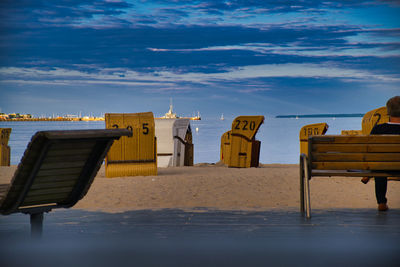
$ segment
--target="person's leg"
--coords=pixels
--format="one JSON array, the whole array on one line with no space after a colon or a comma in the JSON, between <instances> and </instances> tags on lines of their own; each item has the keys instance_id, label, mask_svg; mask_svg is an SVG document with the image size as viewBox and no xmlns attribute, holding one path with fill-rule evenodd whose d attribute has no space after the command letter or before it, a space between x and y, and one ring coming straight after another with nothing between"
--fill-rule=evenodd
<instances>
[{"instance_id":1,"label":"person's leg","mask_svg":"<svg viewBox=\"0 0 400 267\"><path fill-rule=\"evenodd\" d=\"M387 210L387 204L386 206L387 201L386 197L387 187L387 177L375 177L375 188L376 198L378 205L378 209L381 210Z\"/></svg>"}]
</instances>

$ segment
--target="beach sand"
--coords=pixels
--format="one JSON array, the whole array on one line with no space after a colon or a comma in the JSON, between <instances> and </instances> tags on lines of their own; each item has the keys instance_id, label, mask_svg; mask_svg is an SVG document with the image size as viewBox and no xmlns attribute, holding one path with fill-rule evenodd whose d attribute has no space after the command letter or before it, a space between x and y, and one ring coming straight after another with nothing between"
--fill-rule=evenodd
<instances>
[{"instance_id":1,"label":"beach sand","mask_svg":"<svg viewBox=\"0 0 400 267\"><path fill-rule=\"evenodd\" d=\"M214 209L219 210L260 210L299 209L299 166L294 164L263 164L258 168L231 168L218 164L201 163L191 167L180 167L158 168L158 176L144 176L113 178L105 178L104 165L97 175L87 195L72 208L77 209L108 212L114 213L134 210L170 208L188 210ZM373 179L366 186L360 182L360 178L332 177L323 177L310 180L312 209L359 208L376 208L376 204ZM387 195L389 208L400 209L400 182L394 181L389 181ZM8 183L16 169L15 165L10 167L0 167L0 184Z\"/></svg>"}]
</instances>

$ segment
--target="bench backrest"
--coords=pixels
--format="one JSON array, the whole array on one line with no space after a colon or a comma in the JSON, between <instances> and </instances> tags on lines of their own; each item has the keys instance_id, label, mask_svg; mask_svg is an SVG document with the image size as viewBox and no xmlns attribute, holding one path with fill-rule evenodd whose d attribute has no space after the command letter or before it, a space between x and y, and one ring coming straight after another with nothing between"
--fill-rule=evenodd
<instances>
[{"instance_id":1,"label":"bench backrest","mask_svg":"<svg viewBox=\"0 0 400 267\"><path fill-rule=\"evenodd\" d=\"M359 136L341 136L329 135L327 136L313 136L309 138L309 148L308 157L310 170L362 170L400 172L400 135L381 135Z\"/></svg>"},{"instance_id":2,"label":"bench backrest","mask_svg":"<svg viewBox=\"0 0 400 267\"><path fill-rule=\"evenodd\" d=\"M28 212L39 209L47 211L57 207L71 207L86 194L96 174L102 163L107 152L115 139L119 139L120 136L132 134L129 130L124 129L122 130L80 130L58 131L47 131L37 132L32 138L15 173L8 191L4 199L0 204L0 212L3 214L9 214L15 212Z\"/></svg>"}]
</instances>

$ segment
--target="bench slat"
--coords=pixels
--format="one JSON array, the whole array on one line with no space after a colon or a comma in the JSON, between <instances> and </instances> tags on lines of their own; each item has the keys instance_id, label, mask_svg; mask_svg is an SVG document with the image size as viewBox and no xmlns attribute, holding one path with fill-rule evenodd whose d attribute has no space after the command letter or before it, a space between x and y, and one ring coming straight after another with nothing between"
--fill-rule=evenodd
<instances>
[{"instance_id":1,"label":"bench slat","mask_svg":"<svg viewBox=\"0 0 400 267\"><path fill-rule=\"evenodd\" d=\"M400 153L312 153L312 160L316 162L327 162L331 161L340 162L382 162L380 161L389 162L400 162Z\"/></svg>"},{"instance_id":2,"label":"bench slat","mask_svg":"<svg viewBox=\"0 0 400 267\"><path fill-rule=\"evenodd\" d=\"M349 169L358 170L372 170L389 171L387 170L394 171L399 171L400 169L400 162L313 162L311 163L312 169L325 170L351 170Z\"/></svg>"},{"instance_id":3,"label":"bench slat","mask_svg":"<svg viewBox=\"0 0 400 267\"><path fill-rule=\"evenodd\" d=\"M43 163L40 169L41 170L45 170L62 169L77 168L81 168L85 165L85 161L77 161L73 162L57 162L59 163L53 162L47 163Z\"/></svg>"},{"instance_id":4,"label":"bench slat","mask_svg":"<svg viewBox=\"0 0 400 267\"><path fill-rule=\"evenodd\" d=\"M40 205L52 203L57 203L65 201L69 195L69 193L64 193L62 194L46 195L30 197L31 198L26 198L25 200L20 207L27 206L36 205Z\"/></svg>"},{"instance_id":5,"label":"bench slat","mask_svg":"<svg viewBox=\"0 0 400 267\"><path fill-rule=\"evenodd\" d=\"M90 153L92 149L88 148L77 148L75 149L69 149L61 150L63 149L57 150L55 149L48 152L46 158L58 157L63 156L67 156L82 155L86 155Z\"/></svg>"},{"instance_id":6,"label":"bench slat","mask_svg":"<svg viewBox=\"0 0 400 267\"><path fill-rule=\"evenodd\" d=\"M69 169L65 169L47 170L41 170L38 172L38 176L52 176L68 174L74 175L78 175L81 173L82 169L83 168L67 168Z\"/></svg>"},{"instance_id":7,"label":"bench slat","mask_svg":"<svg viewBox=\"0 0 400 267\"><path fill-rule=\"evenodd\" d=\"M66 155L64 154L60 156L51 156L47 155L46 159L43 162L43 164L58 162L74 162L86 160L88 157L89 150L88 152L81 151L79 154Z\"/></svg>"},{"instance_id":8,"label":"bench slat","mask_svg":"<svg viewBox=\"0 0 400 267\"><path fill-rule=\"evenodd\" d=\"M396 172L374 172L358 171L360 172L355 171L351 172L352 171L342 170L313 170L312 172L312 176L327 176L325 177L334 176L357 177L399 177L400 179L400 172L394 173Z\"/></svg>"},{"instance_id":9,"label":"bench slat","mask_svg":"<svg viewBox=\"0 0 400 267\"><path fill-rule=\"evenodd\" d=\"M35 188L39 187L43 184L52 184L56 185L60 183L70 182L72 183L77 181L78 180L78 176L76 175L68 175L64 176L56 177L51 176L39 177L36 179L35 180L31 187L31 188ZM20 185L14 187L14 191L16 191L21 190L22 186Z\"/></svg>"},{"instance_id":10,"label":"bench slat","mask_svg":"<svg viewBox=\"0 0 400 267\"><path fill-rule=\"evenodd\" d=\"M367 144L369 145L357 144L316 144L312 143L312 153L317 152L342 152L347 153L345 152L354 153L400 153L400 145L386 144Z\"/></svg>"},{"instance_id":11,"label":"bench slat","mask_svg":"<svg viewBox=\"0 0 400 267\"><path fill-rule=\"evenodd\" d=\"M78 179L78 177L75 178L77 179L71 180L72 179L62 181L54 182L53 181L49 182L41 182L35 181L35 183L31 186L31 190L30 192L34 191L50 189L55 189L68 187L70 188L69 191L72 191L72 188L76 183ZM17 196L19 188L15 188L17 189L8 193L8 194L13 197Z\"/></svg>"},{"instance_id":12,"label":"bench slat","mask_svg":"<svg viewBox=\"0 0 400 267\"><path fill-rule=\"evenodd\" d=\"M313 136L313 143L318 144L318 143L322 143L345 144L396 144L400 144L400 135L379 135L357 136L340 136L326 135L324 136ZM386 137L390 136L390 138Z\"/></svg>"},{"instance_id":13,"label":"bench slat","mask_svg":"<svg viewBox=\"0 0 400 267\"><path fill-rule=\"evenodd\" d=\"M72 191L73 185L68 185L70 186L62 187L44 188L35 189L31 189L27 195L26 198L27 200L33 197L38 196L59 195L57 194L69 193Z\"/></svg>"},{"instance_id":14,"label":"bench slat","mask_svg":"<svg viewBox=\"0 0 400 267\"><path fill-rule=\"evenodd\" d=\"M39 186L42 184L51 183L55 184L59 182L63 182L76 181L78 180L79 176L78 174L66 174L64 175L59 175L56 177L52 175L48 176L38 176L35 180L32 186L33 187ZM13 188L15 189L11 192L8 193L11 195L18 195L19 190L23 189L23 185L15 185L14 183Z\"/></svg>"},{"instance_id":15,"label":"bench slat","mask_svg":"<svg viewBox=\"0 0 400 267\"><path fill-rule=\"evenodd\" d=\"M37 176L37 178L35 180L34 184L39 183L44 183L61 182L66 181L77 180L79 176L80 175L74 174L63 174L65 175L49 176Z\"/></svg>"},{"instance_id":16,"label":"bench slat","mask_svg":"<svg viewBox=\"0 0 400 267\"><path fill-rule=\"evenodd\" d=\"M65 143L61 141L60 143L56 143L52 144L49 151L56 150L62 150L81 149L92 149L96 142L94 141L88 141L76 140L78 141L73 141Z\"/></svg>"},{"instance_id":17,"label":"bench slat","mask_svg":"<svg viewBox=\"0 0 400 267\"><path fill-rule=\"evenodd\" d=\"M66 180L68 181L50 182L44 183L46 182L39 183L35 183L31 186L31 190L48 189L52 188L65 187L71 187L75 185L77 180Z\"/></svg>"}]
</instances>

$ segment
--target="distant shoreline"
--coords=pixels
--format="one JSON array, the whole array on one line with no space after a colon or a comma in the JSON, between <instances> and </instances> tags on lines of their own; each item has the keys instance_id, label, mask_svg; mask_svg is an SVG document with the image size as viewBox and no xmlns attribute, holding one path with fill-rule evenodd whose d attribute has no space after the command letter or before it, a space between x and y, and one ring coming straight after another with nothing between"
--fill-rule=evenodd
<instances>
[{"instance_id":1,"label":"distant shoreline","mask_svg":"<svg viewBox=\"0 0 400 267\"><path fill-rule=\"evenodd\" d=\"M302 115L278 115L274 118L331 118L350 117L362 117L366 114L360 113L357 113L353 114L320 114Z\"/></svg>"},{"instance_id":2,"label":"distant shoreline","mask_svg":"<svg viewBox=\"0 0 400 267\"><path fill-rule=\"evenodd\" d=\"M104 121L104 118L86 119L66 118L36 118L22 119L16 118L18 119L0 119L0 122L29 122L34 122L53 121L60 121L79 122L83 121L85 122L100 121ZM197 117L178 117L173 119L188 119L194 121L201 120L201 118ZM159 117L155 117L154 119L158 120L167 119L165 118Z\"/></svg>"},{"instance_id":3,"label":"distant shoreline","mask_svg":"<svg viewBox=\"0 0 400 267\"><path fill-rule=\"evenodd\" d=\"M34 122L51 121L66 121L75 122L86 121L84 122L93 121L104 121L104 118L92 118L88 119L76 118L14 118L12 119L0 119L0 122L13 122L30 121Z\"/></svg>"}]
</instances>

